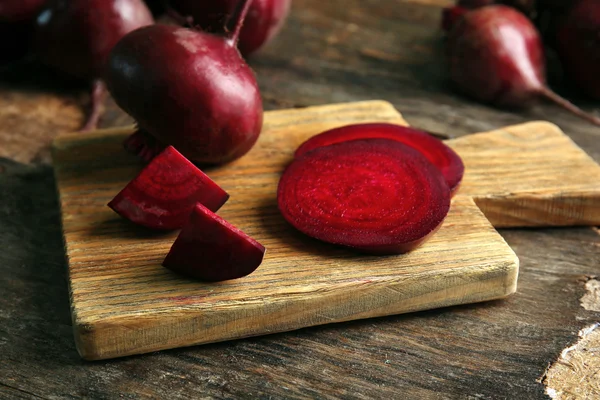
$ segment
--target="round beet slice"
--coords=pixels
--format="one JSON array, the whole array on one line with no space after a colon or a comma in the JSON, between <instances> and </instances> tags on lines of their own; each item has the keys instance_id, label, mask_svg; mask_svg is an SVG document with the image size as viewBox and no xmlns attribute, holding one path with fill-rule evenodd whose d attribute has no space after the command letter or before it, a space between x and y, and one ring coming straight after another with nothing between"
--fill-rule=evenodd
<instances>
[{"instance_id":1,"label":"round beet slice","mask_svg":"<svg viewBox=\"0 0 600 400\"><path fill-rule=\"evenodd\" d=\"M440 140L423 131L409 127L384 123L369 123L365 124L354 124L326 131L307 140L295 151L295 158L317 148L343 142L365 139L390 139L407 145L419 151L440 170L453 194L458 189L464 173L464 165L457 153Z\"/></svg>"},{"instance_id":2,"label":"round beet slice","mask_svg":"<svg viewBox=\"0 0 600 400\"><path fill-rule=\"evenodd\" d=\"M418 151L404 144L386 139L370 139L345 142L317 148L298 157L286 169L280 180L278 188L278 206L285 219L301 232L322 241L354 248L373 254L400 254L414 249L438 229L448 212L450 204L450 191L440 171Z\"/></svg>"}]
</instances>

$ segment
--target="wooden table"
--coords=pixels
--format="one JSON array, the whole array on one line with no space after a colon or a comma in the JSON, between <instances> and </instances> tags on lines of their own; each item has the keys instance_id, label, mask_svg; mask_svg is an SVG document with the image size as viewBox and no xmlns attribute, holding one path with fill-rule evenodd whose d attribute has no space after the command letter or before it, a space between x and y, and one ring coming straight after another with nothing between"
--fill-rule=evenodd
<instances>
[{"instance_id":1,"label":"wooden table","mask_svg":"<svg viewBox=\"0 0 600 400\"><path fill-rule=\"evenodd\" d=\"M544 370L560 356L562 350L577 342L579 330L600 321L600 303L588 294L587 310L579 302L600 273L600 235L592 228L501 230L502 234L522 261L518 293L502 301L306 329L295 332L93 363L82 361L76 353L71 328L59 215L48 147L52 136L78 128L87 99L83 86L56 77L38 66L22 65L2 72L0 96L0 164L0 399L29 398L309 398L413 398L528 399L545 398ZM290 20L277 40L250 61L258 76L267 109L384 98L394 104L411 124L454 137L536 119L546 119L558 125L596 160L600 162L600 130L550 105L540 105L527 112L513 112L486 107L456 94L446 79L443 57L443 40L438 28L440 10L447 0L295 0ZM101 126L108 127L132 122L110 100ZM591 111L594 105L563 83L556 88ZM574 368L574 379L585 385L595 371Z\"/></svg>"}]
</instances>

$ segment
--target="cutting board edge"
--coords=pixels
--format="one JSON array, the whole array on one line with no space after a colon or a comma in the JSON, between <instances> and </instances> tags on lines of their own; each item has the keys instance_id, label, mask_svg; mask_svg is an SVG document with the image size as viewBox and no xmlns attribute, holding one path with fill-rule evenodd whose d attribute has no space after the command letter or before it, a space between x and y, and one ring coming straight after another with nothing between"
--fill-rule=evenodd
<instances>
[{"instance_id":1,"label":"cutting board edge","mask_svg":"<svg viewBox=\"0 0 600 400\"><path fill-rule=\"evenodd\" d=\"M196 331L196 339L181 337L179 342L164 344L164 325L160 326L161 333L156 335L156 342L142 345L138 342L133 346L116 346L115 350L107 350L106 343L99 342L97 338L117 338L124 339L123 332L135 332L132 337L140 338L140 329L146 330L145 339L152 341L152 328L156 328L155 321L161 313L141 318L134 315L119 318L102 320L89 323L80 320L72 307L73 327L77 351L83 359L91 361L102 360L177 348L202 345L292 331L315 326L334 324L350 321L397 315L446 307L491 301L508 297L517 291L519 268L519 259L511 248L506 243L504 257L492 265L467 267L454 269L451 274L440 276L434 273L424 274L431 277L428 283L432 285L438 284L441 289L437 291L424 291L416 296L417 304L402 302L407 299L402 297L402 291L396 291L393 285L387 283L370 288L368 296L383 297L387 296L389 304L402 304L394 309L377 310L377 308L356 313L349 313L336 319L321 316L321 320L310 323L298 322L294 324L265 330L264 325L257 321L262 327L253 332L235 334L230 337L221 336L217 339L202 339ZM334 300L345 293L332 292L330 301L323 301L324 297L320 294L293 302L296 307L308 310L316 308L309 303L328 304L332 309L341 305ZM201 320L202 312L196 312L192 309L180 313L169 321L169 325L175 326L180 330L183 324ZM467 291L467 296L459 296L460 288L486 284L496 290ZM457 278L457 285L441 285L439 279L451 280ZM272 318L273 311L266 310L262 316ZM432 293L441 296L438 301L431 302ZM286 302L282 301L275 305L286 310ZM471 278L467 285L464 284L465 275ZM397 299L389 298L390 293L399 295ZM264 305L255 304L255 309L264 309ZM407 283L402 281L397 284L405 288ZM423 303L418 303L419 297L423 297ZM454 293L451 297L446 297L446 293ZM350 304L349 309L355 309Z\"/></svg>"}]
</instances>

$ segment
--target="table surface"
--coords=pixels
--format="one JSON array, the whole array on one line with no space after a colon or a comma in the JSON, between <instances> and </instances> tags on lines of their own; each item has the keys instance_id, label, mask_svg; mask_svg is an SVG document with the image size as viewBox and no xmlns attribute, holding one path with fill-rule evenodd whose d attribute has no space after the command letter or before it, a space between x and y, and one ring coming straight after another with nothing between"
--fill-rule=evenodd
<instances>
[{"instance_id":1,"label":"table surface","mask_svg":"<svg viewBox=\"0 0 600 400\"><path fill-rule=\"evenodd\" d=\"M64 80L33 64L21 64L0 72L0 258L0 398L242 398L416 398L529 399L546 398L543 377L548 366L579 339L578 332L600 320L600 303L589 296L585 309L580 301L600 270L600 236L595 228L515 229L499 231L522 261L518 293L501 301L305 329L294 332L92 363L79 359L72 336L58 206L49 155L49 141L60 132L75 130L83 120L82 112L88 100L85 86ZM392 102L411 124L455 137L542 118L557 124L596 160L600 162L600 130L550 105L540 104L527 111L502 110L481 105L456 93L447 80L443 59L443 38L438 28L441 7L450 3L444 0L294 0L291 18L277 39L249 61L257 74L267 110L357 100L382 99ZM592 111L595 104L583 98L566 83L558 81L558 69L549 68L554 88ZM101 126L119 126L133 122L109 100ZM584 368L574 377L584 384L590 372Z\"/></svg>"}]
</instances>

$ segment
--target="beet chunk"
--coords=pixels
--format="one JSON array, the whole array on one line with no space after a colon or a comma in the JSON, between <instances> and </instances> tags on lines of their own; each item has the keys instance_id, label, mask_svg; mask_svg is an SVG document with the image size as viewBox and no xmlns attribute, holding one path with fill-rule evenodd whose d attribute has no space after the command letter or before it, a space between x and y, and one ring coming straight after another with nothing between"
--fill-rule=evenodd
<instances>
[{"instance_id":1,"label":"beet chunk","mask_svg":"<svg viewBox=\"0 0 600 400\"><path fill-rule=\"evenodd\" d=\"M213 212L218 210L228 199L229 195L199 169L183 156L174 147L169 146L149 163L108 205L112 209L125 218L137 224L154 229L167 230L178 229L186 224L192 211L198 202L202 203Z\"/></svg>"},{"instance_id":2,"label":"beet chunk","mask_svg":"<svg viewBox=\"0 0 600 400\"><path fill-rule=\"evenodd\" d=\"M278 206L285 219L296 228L307 235L326 242L346 246L374 254L397 254L409 251L417 247L439 228L448 212L450 204L450 191L440 171L418 151L404 144L387 139L369 139L338 143L312 150L297 158L286 169L280 180L278 188Z\"/></svg>"},{"instance_id":3,"label":"beet chunk","mask_svg":"<svg viewBox=\"0 0 600 400\"><path fill-rule=\"evenodd\" d=\"M163 266L175 272L201 280L214 282L240 278L249 274L256 270L263 260L265 249L262 245L205 207L198 203L195 207L188 222L182 230L164 261Z\"/></svg>"},{"instance_id":4,"label":"beet chunk","mask_svg":"<svg viewBox=\"0 0 600 400\"><path fill-rule=\"evenodd\" d=\"M390 139L407 145L417 150L421 153L440 170L452 192L456 192L464 174L464 166L462 160L453 150L438 139L421 130L409 127L384 123L367 123L350 125L330 130L314 136L301 145L295 152L295 156L298 157L313 149L337 143L365 139Z\"/></svg>"}]
</instances>

